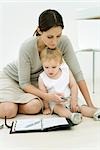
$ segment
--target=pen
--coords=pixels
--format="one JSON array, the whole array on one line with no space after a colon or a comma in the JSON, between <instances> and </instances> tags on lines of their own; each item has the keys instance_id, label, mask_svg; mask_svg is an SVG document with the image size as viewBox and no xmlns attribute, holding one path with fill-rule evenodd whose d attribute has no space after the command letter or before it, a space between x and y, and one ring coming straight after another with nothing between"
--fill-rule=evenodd
<instances>
[{"instance_id":1,"label":"pen","mask_svg":"<svg viewBox=\"0 0 100 150\"><path fill-rule=\"evenodd\" d=\"M25 126L25 128L28 128L37 124L40 123L40 120L33 123L31 123Z\"/></svg>"}]
</instances>

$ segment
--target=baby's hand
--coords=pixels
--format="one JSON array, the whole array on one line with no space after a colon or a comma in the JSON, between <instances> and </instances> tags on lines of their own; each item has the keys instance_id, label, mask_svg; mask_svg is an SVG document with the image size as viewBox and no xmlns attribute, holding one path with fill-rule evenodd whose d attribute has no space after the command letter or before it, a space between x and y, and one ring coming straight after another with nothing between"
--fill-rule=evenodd
<instances>
[{"instance_id":1,"label":"baby's hand","mask_svg":"<svg viewBox=\"0 0 100 150\"><path fill-rule=\"evenodd\" d=\"M46 115L52 114L51 113L51 112L50 108L45 108L47 109L43 110L43 114Z\"/></svg>"}]
</instances>

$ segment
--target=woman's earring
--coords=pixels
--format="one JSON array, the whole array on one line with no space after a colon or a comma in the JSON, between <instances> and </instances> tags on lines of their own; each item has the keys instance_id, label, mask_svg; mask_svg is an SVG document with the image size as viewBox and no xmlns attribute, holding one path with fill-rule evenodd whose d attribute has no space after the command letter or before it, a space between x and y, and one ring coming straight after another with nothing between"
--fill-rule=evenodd
<instances>
[{"instance_id":1,"label":"woman's earring","mask_svg":"<svg viewBox=\"0 0 100 150\"><path fill-rule=\"evenodd\" d=\"M42 35L42 31L41 33L39 26L37 29L37 32L40 34L38 35Z\"/></svg>"}]
</instances>

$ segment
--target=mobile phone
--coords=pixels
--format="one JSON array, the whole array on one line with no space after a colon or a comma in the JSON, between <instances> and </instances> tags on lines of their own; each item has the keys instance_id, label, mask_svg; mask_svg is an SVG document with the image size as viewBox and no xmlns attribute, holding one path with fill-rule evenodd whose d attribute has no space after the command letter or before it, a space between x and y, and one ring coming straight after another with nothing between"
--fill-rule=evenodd
<instances>
[{"instance_id":1,"label":"mobile phone","mask_svg":"<svg viewBox=\"0 0 100 150\"><path fill-rule=\"evenodd\" d=\"M0 128L1 130L4 126L5 125L0 123Z\"/></svg>"},{"instance_id":2,"label":"mobile phone","mask_svg":"<svg viewBox=\"0 0 100 150\"><path fill-rule=\"evenodd\" d=\"M63 97L63 96L60 98L66 101L68 98L69 97Z\"/></svg>"}]
</instances>

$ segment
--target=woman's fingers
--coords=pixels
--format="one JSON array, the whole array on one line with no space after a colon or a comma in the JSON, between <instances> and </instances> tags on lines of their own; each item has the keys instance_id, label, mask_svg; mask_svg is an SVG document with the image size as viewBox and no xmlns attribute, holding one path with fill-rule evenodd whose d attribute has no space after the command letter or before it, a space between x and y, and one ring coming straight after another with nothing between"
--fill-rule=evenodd
<instances>
[{"instance_id":1,"label":"woman's fingers","mask_svg":"<svg viewBox=\"0 0 100 150\"><path fill-rule=\"evenodd\" d=\"M76 105L72 107L71 106L71 111L74 112L78 112L79 111L79 107L80 106Z\"/></svg>"}]
</instances>

